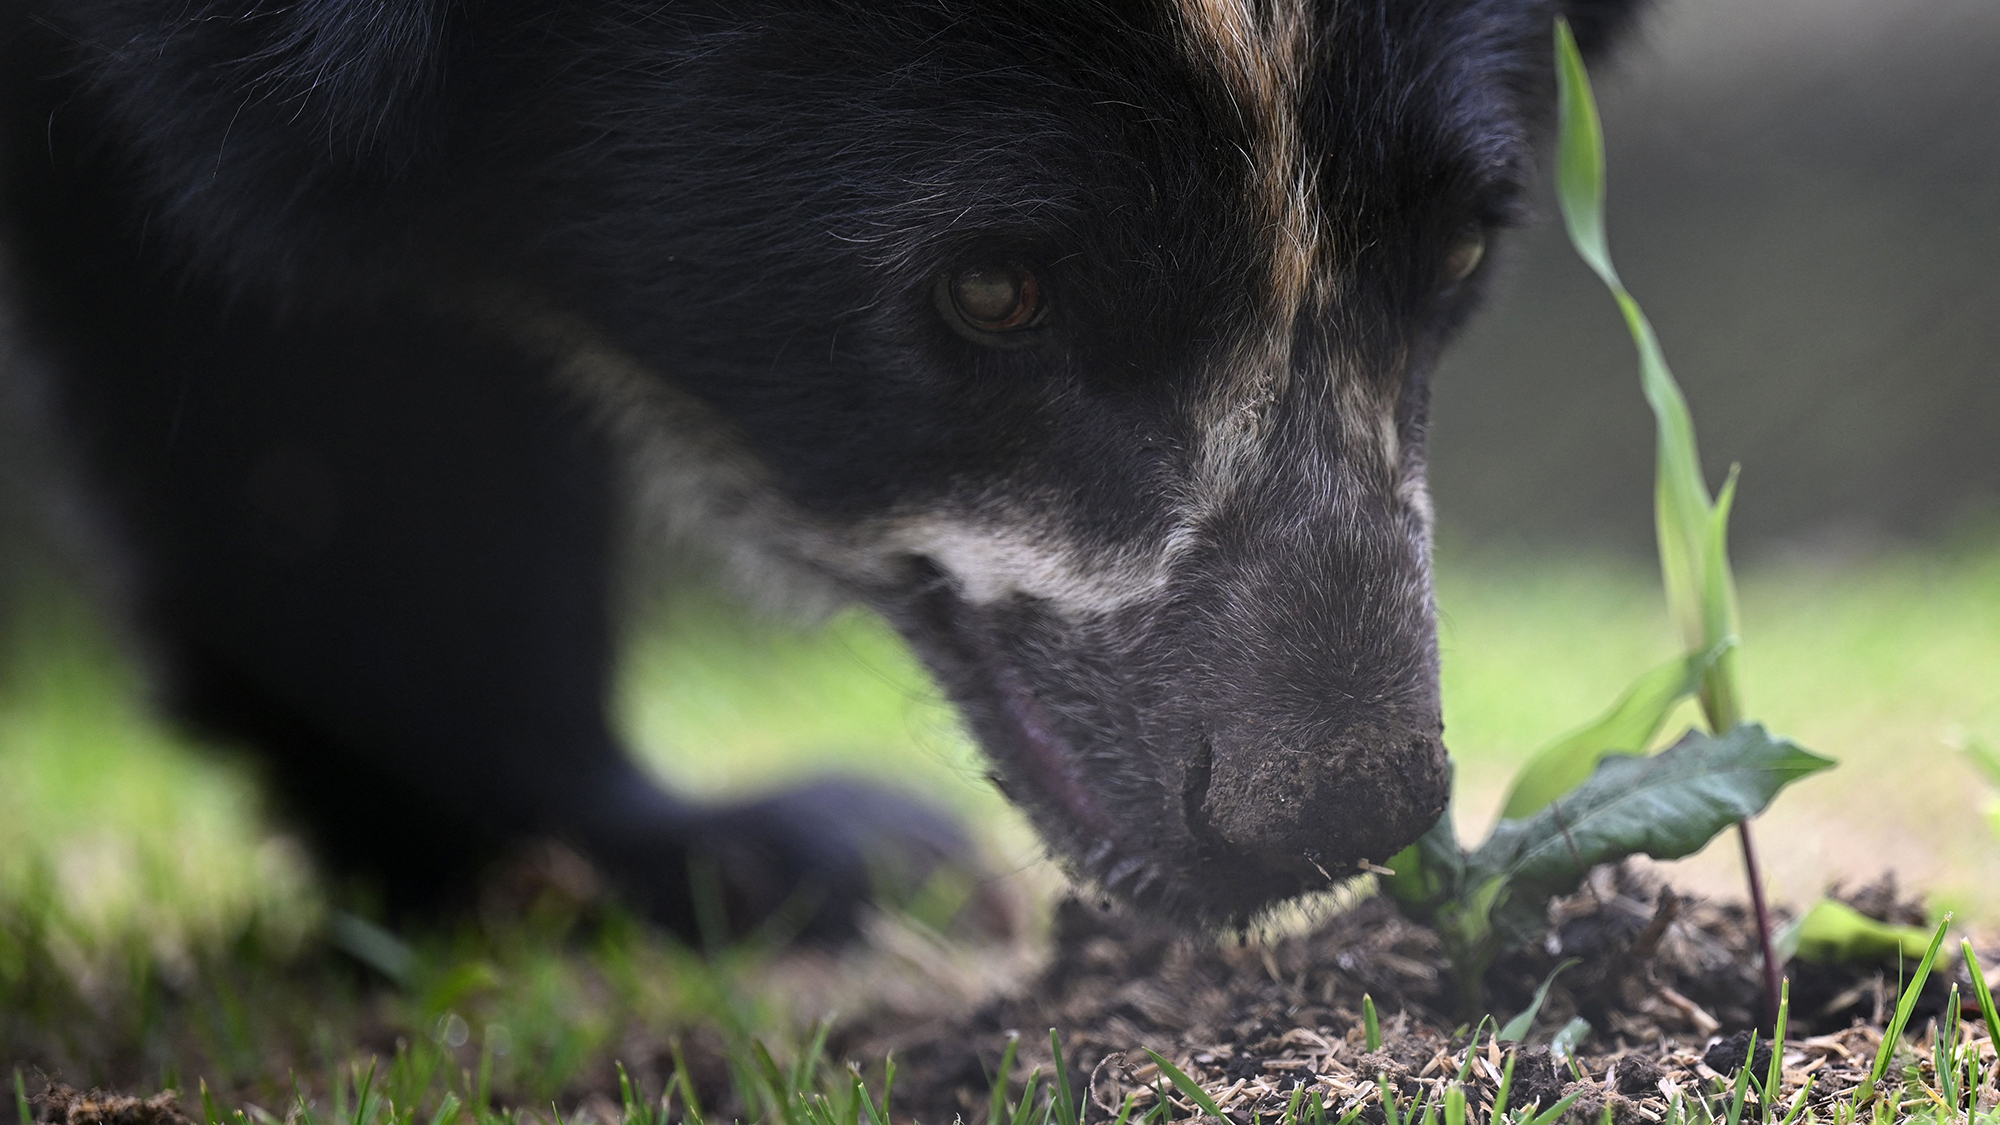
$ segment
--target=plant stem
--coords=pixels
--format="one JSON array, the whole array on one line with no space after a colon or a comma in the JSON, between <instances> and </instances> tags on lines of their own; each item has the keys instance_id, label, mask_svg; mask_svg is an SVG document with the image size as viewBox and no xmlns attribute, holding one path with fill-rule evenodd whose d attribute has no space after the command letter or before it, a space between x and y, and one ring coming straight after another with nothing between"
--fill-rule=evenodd
<instances>
[{"instance_id":1,"label":"plant stem","mask_svg":"<svg viewBox=\"0 0 2000 1125\"><path fill-rule=\"evenodd\" d=\"M1736 824L1756 925L1759 948L1762 955L1766 1021L1774 1026L1779 1011L1782 973L1776 958L1769 912L1766 903L1760 869L1748 820Z\"/></svg>"},{"instance_id":2,"label":"plant stem","mask_svg":"<svg viewBox=\"0 0 2000 1125\"><path fill-rule=\"evenodd\" d=\"M1748 820L1737 823L1737 830L1763 968L1765 1026L1775 1026L1781 1001L1782 967L1777 962L1770 915L1765 896L1761 872ZM1712 733L1720 735L1736 727L1741 721L1741 699L1735 683L1733 652L1724 652L1705 678L1701 700L1704 717ZM1725 623L1733 630L1734 620ZM1726 556L1720 565L1727 567Z\"/></svg>"}]
</instances>

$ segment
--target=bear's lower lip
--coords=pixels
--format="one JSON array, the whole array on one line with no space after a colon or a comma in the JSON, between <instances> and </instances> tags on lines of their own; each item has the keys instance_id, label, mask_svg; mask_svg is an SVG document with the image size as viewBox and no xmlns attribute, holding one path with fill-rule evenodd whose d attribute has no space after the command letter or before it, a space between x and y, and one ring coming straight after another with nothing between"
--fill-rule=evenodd
<instances>
[{"instance_id":1,"label":"bear's lower lip","mask_svg":"<svg viewBox=\"0 0 2000 1125\"><path fill-rule=\"evenodd\" d=\"M980 662L998 700L997 715L1008 727L1015 761L1042 795L1053 802L1075 822L1076 827L1101 840L1110 838L1114 826L1077 766L1076 752L1055 729L1053 719L1019 674L995 656Z\"/></svg>"},{"instance_id":2,"label":"bear's lower lip","mask_svg":"<svg viewBox=\"0 0 2000 1125\"><path fill-rule=\"evenodd\" d=\"M1113 838L1116 824L1082 770L1080 754L994 636L932 567L927 580L917 583L920 593L897 606L903 633L922 651L951 694L957 698L989 758L1034 792L1025 804L1044 807L1061 826L1056 833L1094 848Z\"/></svg>"}]
</instances>

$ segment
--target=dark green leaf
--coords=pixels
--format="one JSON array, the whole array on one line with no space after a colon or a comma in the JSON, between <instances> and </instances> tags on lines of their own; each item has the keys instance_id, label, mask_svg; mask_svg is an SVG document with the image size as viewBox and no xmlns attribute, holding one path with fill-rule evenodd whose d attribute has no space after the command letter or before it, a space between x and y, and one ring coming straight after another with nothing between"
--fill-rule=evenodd
<instances>
[{"instance_id":1,"label":"dark green leaf","mask_svg":"<svg viewBox=\"0 0 2000 1125\"><path fill-rule=\"evenodd\" d=\"M1592 867L1639 853L1663 860L1689 856L1730 825L1758 814L1784 785L1834 764L1785 740L1773 738L1758 724L1745 724L1719 737L1692 731L1672 747L1653 757L1607 756L1585 784L1530 818L1501 821L1478 851L1467 858L1466 879L1472 886L1494 876L1506 880L1509 894L1499 913L1516 939L1539 928L1542 905L1552 897L1573 891Z\"/></svg>"}]
</instances>

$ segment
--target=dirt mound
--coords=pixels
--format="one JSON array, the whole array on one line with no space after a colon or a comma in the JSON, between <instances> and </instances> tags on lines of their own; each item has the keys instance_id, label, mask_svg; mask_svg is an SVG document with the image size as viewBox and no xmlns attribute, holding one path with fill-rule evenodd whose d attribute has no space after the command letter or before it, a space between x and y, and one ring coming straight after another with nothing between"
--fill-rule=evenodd
<instances>
[{"instance_id":1,"label":"dirt mound","mask_svg":"<svg viewBox=\"0 0 2000 1125\"><path fill-rule=\"evenodd\" d=\"M1387 900L1370 896L1328 915L1305 931L1273 939L1192 940L1127 914L1071 899L1058 907L1053 960L1030 986L956 1021L862 1023L849 1029L836 1046L850 1059L897 1058L896 1104L918 1121L983 1120L1000 1058L1010 1036L1020 1035L1017 1082L1034 1067L1053 1074L1047 1029L1058 1029L1072 1080L1096 1119L1109 1120L1128 1095L1144 1106L1160 1095L1162 1077L1142 1048L1160 1051L1201 1082L1235 1118L1280 1114L1301 1083L1336 1105L1374 1099L1381 1074L1412 1098L1457 1076L1471 1051L1471 1093L1491 1099L1504 1062L1489 1030L1477 1040L1453 1010L1456 994L1434 933L1403 918ZM1736 1070L1746 1046L1718 1036L1751 1028L1759 1020L1760 990L1753 926L1742 907L1682 896L1634 869L1598 871L1581 892L1551 904L1551 928L1543 946L1503 957L1485 980L1490 1010L1504 1017L1522 1009L1558 963L1576 961L1556 977L1529 1043L1547 1044L1554 1031L1580 1018L1590 1027L1560 1060L1544 1045L1520 1053L1513 1104L1581 1091L1576 1111L1593 1121L1607 1104L1621 1122L1659 1114L1670 1094ZM1786 1072L1799 1082L1815 1074L1814 1101L1852 1087L1874 1052L1884 1009L1895 993L1895 973L1854 966L1796 966ZM1381 1013L1382 1046L1368 1052L1361 1013L1366 994ZM1950 983L1942 971L1934 977L1913 1029L1941 1008ZM1871 908L1908 912L1890 886L1878 899Z\"/></svg>"}]
</instances>

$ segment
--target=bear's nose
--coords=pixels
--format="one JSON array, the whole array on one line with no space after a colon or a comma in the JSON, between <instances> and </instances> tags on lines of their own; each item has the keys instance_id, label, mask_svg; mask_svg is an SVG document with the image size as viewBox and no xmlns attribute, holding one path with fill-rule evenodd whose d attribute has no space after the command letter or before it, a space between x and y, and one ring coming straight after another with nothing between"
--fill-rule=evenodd
<instances>
[{"instance_id":1,"label":"bear's nose","mask_svg":"<svg viewBox=\"0 0 2000 1125\"><path fill-rule=\"evenodd\" d=\"M1274 860L1308 860L1334 874L1360 860L1384 861L1431 827L1442 813L1449 792L1450 768L1437 726L1369 725L1352 727L1329 739L1302 744L1255 738L1252 732L1219 733L1212 742L1207 791L1188 813L1204 822L1191 827L1237 851Z\"/></svg>"}]
</instances>

